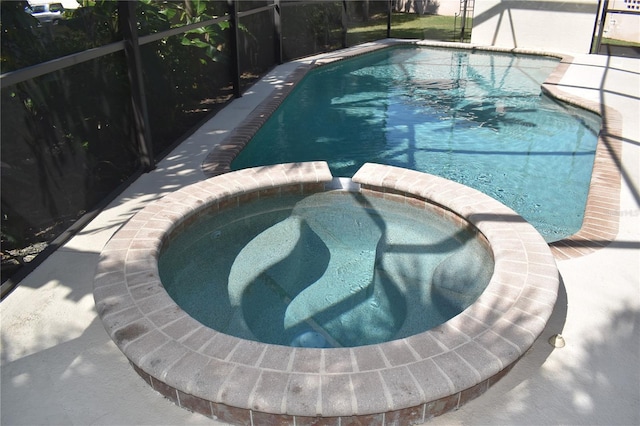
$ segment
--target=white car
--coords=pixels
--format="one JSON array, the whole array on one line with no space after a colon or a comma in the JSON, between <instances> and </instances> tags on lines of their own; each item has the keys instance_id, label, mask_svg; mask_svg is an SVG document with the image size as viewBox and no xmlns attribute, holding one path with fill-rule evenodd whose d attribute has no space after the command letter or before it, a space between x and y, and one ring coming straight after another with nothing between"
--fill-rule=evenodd
<instances>
[{"instance_id":1,"label":"white car","mask_svg":"<svg viewBox=\"0 0 640 426\"><path fill-rule=\"evenodd\" d=\"M63 18L64 6L60 3L48 3L42 4L30 5L27 11L41 23L47 23L56 24Z\"/></svg>"}]
</instances>

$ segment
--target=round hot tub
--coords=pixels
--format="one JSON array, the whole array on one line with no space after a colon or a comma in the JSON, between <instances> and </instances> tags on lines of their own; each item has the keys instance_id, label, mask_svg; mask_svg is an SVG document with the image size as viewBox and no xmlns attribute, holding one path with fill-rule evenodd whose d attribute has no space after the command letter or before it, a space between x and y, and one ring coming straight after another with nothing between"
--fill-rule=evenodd
<instances>
[{"instance_id":1,"label":"round hot tub","mask_svg":"<svg viewBox=\"0 0 640 426\"><path fill-rule=\"evenodd\" d=\"M323 348L355 347L395 340L423 332L443 323L461 312L477 299L488 283L493 271L493 259L484 239L471 227L464 228L439 214L439 209L414 206L355 191L334 190L308 194L277 194L248 201L234 208L201 215L198 220L178 233L172 233L159 258L160 278L169 295L192 317L208 327L240 338L278 345Z\"/></svg>"},{"instance_id":2,"label":"round hot tub","mask_svg":"<svg viewBox=\"0 0 640 426\"><path fill-rule=\"evenodd\" d=\"M238 424L291 423L322 417L329 421L354 418L365 423L421 422L455 408L476 397L507 372L543 330L556 302L559 277L550 249L536 230L504 205L472 189L441 178L409 170L366 163L351 180L334 179L324 162L257 167L221 175L178 190L142 210L116 233L103 250L96 275L94 297L106 329L137 371L152 387L181 406L220 420Z\"/></svg>"}]
</instances>

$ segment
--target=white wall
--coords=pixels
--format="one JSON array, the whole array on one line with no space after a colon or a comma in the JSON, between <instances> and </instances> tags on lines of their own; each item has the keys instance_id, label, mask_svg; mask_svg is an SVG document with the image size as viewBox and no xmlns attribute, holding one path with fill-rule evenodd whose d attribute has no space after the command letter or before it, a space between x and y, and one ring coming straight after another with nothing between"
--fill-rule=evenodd
<instances>
[{"instance_id":1,"label":"white wall","mask_svg":"<svg viewBox=\"0 0 640 426\"><path fill-rule=\"evenodd\" d=\"M439 0L439 6L437 14L447 16L454 16L460 13L460 8L461 4L460 0Z\"/></svg>"},{"instance_id":2,"label":"white wall","mask_svg":"<svg viewBox=\"0 0 640 426\"><path fill-rule=\"evenodd\" d=\"M507 48L525 48L574 53L589 53L598 6L598 0L572 0L568 1L552 0L476 0L475 5L471 44L495 46Z\"/></svg>"},{"instance_id":3,"label":"white wall","mask_svg":"<svg viewBox=\"0 0 640 426\"><path fill-rule=\"evenodd\" d=\"M424 11L429 3L434 3L434 0L427 1L428 0L396 0L395 6L395 10L400 11L414 13L417 11ZM459 14L460 8L460 0L435 0L438 5L436 13L439 15L452 16Z\"/></svg>"},{"instance_id":4,"label":"white wall","mask_svg":"<svg viewBox=\"0 0 640 426\"><path fill-rule=\"evenodd\" d=\"M633 15L609 13L604 26L604 36L616 39L636 42L640 44L640 15ZM628 0L611 0L609 4L609 10L631 11L640 12L640 1Z\"/></svg>"}]
</instances>

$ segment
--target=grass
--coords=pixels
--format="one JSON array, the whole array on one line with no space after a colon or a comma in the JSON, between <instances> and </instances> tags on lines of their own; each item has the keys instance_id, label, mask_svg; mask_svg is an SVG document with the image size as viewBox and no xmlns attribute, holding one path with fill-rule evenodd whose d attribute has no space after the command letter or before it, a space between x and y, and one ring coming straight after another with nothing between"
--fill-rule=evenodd
<instances>
[{"instance_id":1,"label":"grass","mask_svg":"<svg viewBox=\"0 0 640 426\"><path fill-rule=\"evenodd\" d=\"M607 38L603 37L601 43L604 44L619 46L638 47L640 47L640 43L636 42Z\"/></svg>"},{"instance_id":2,"label":"grass","mask_svg":"<svg viewBox=\"0 0 640 426\"><path fill-rule=\"evenodd\" d=\"M425 39L441 41L459 41L459 29L461 21L452 16L428 15L422 15L402 13L392 13L391 24L391 37L395 38L412 39ZM353 45L372 40L386 37L387 23L387 18L386 14L380 14L372 17L369 21L365 22L350 23L347 38L348 45ZM466 23L470 29L471 20Z\"/></svg>"},{"instance_id":3,"label":"grass","mask_svg":"<svg viewBox=\"0 0 640 426\"><path fill-rule=\"evenodd\" d=\"M594 39L591 51L595 53L613 56L640 58L640 43L609 38L602 37L601 44L597 52L596 51L596 42Z\"/></svg>"}]
</instances>

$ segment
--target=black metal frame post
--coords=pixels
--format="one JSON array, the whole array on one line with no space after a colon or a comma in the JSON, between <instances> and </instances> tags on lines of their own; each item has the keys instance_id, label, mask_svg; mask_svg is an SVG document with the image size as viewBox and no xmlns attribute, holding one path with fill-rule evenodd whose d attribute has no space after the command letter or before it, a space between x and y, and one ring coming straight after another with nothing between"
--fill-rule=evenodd
<instances>
[{"instance_id":1,"label":"black metal frame post","mask_svg":"<svg viewBox=\"0 0 640 426\"><path fill-rule=\"evenodd\" d=\"M387 38L391 38L391 29L392 11L392 0L387 0Z\"/></svg>"},{"instance_id":2,"label":"black metal frame post","mask_svg":"<svg viewBox=\"0 0 640 426\"><path fill-rule=\"evenodd\" d=\"M136 138L138 145L140 162L144 171L152 171L155 167L155 161L151 136L142 71L142 65L138 40L137 27L135 15L136 2L124 1L118 1L118 11L119 21L124 41L124 49L128 67L128 75L131 88L131 97L133 118L136 131Z\"/></svg>"},{"instance_id":3,"label":"black metal frame post","mask_svg":"<svg viewBox=\"0 0 640 426\"><path fill-rule=\"evenodd\" d=\"M240 80L240 55L238 46L239 34L239 27L237 5L237 0L228 0L231 30L231 41L230 43L232 59L231 57L231 63L233 78L233 93L236 98L241 97Z\"/></svg>"},{"instance_id":4,"label":"black metal frame post","mask_svg":"<svg viewBox=\"0 0 640 426\"><path fill-rule=\"evenodd\" d=\"M348 21L347 8L347 2L348 1L344 0L342 2L342 47L344 48L348 47L347 44Z\"/></svg>"},{"instance_id":5,"label":"black metal frame post","mask_svg":"<svg viewBox=\"0 0 640 426\"><path fill-rule=\"evenodd\" d=\"M464 0L463 3L464 4L463 11L461 18L461 27L460 38L460 42L464 42L465 31L466 29L467 10L468 4L468 0Z\"/></svg>"},{"instance_id":6,"label":"black metal frame post","mask_svg":"<svg viewBox=\"0 0 640 426\"><path fill-rule=\"evenodd\" d=\"M598 12L596 15L596 22L595 26L599 29L596 37L594 50L590 53L599 53L601 45L602 38L604 30L604 26L607 15L609 0L604 0L604 2L599 1L598 7ZM592 49L593 47L593 40L592 42ZM595 36L595 30L594 33Z\"/></svg>"},{"instance_id":7,"label":"black metal frame post","mask_svg":"<svg viewBox=\"0 0 640 426\"><path fill-rule=\"evenodd\" d=\"M283 64L282 41L281 18L280 0L273 0L274 8L274 41L275 57L278 64Z\"/></svg>"}]
</instances>

